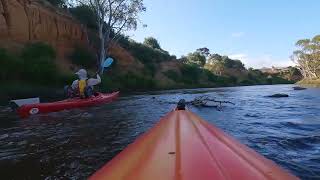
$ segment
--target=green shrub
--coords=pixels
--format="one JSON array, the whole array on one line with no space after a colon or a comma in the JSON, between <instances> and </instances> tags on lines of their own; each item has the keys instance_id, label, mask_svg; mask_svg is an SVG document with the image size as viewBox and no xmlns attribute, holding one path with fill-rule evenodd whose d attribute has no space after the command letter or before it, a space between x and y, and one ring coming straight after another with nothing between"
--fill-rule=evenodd
<instances>
[{"instance_id":1,"label":"green shrub","mask_svg":"<svg viewBox=\"0 0 320 180\"><path fill-rule=\"evenodd\" d=\"M23 50L21 56L23 63L22 75L23 75L22 79L32 83L44 85L54 85L57 80L58 70L56 65L54 61L56 56L54 49L50 46L42 43L34 43L36 44L31 44L26 46Z\"/></svg>"},{"instance_id":2,"label":"green shrub","mask_svg":"<svg viewBox=\"0 0 320 180\"><path fill-rule=\"evenodd\" d=\"M155 83L153 79L152 78L138 75L131 72L130 72L125 75L121 77L120 78L121 82L123 83L123 87L127 89L136 90L143 90L152 89L155 87Z\"/></svg>"},{"instance_id":3,"label":"green shrub","mask_svg":"<svg viewBox=\"0 0 320 180\"><path fill-rule=\"evenodd\" d=\"M290 84L295 82L291 81L281 78L282 77L273 76L271 80L272 82L272 84Z\"/></svg>"},{"instance_id":4,"label":"green shrub","mask_svg":"<svg viewBox=\"0 0 320 180\"><path fill-rule=\"evenodd\" d=\"M238 80L238 78L234 76L230 76L229 78L228 76L229 83L231 83L233 85L237 84Z\"/></svg>"},{"instance_id":5,"label":"green shrub","mask_svg":"<svg viewBox=\"0 0 320 180\"><path fill-rule=\"evenodd\" d=\"M37 43L33 44L26 45L22 52L20 56L12 54L8 52L3 49L0 50L0 68L1 80L13 82L23 81L35 84L41 84L45 85L50 84L56 84L56 78L58 71L55 63L54 62L55 56L56 58L55 51L51 47L45 44L41 43Z\"/></svg>"},{"instance_id":6,"label":"green shrub","mask_svg":"<svg viewBox=\"0 0 320 180\"><path fill-rule=\"evenodd\" d=\"M154 63L146 63L145 65L144 74L147 75L151 75L149 76L154 77L156 71L156 67Z\"/></svg>"},{"instance_id":7,"label":"green shrub","mask_svg":"<svg viewBox=\"0 0 320 180\"><path fill-rule=\"evenodd\" d=\"M56 53L54 49L51 46L44 43L32 43L34 44L30 44L26 45L22 52L21 57L24 59L28 60L36 58L44 58L55 59L56 57Z\"/></svg>"},{"instance_id":8,"label":"green shrub","mask_svg":"<svg viewBox=\"0 0 320 180\"><path fill-rule=\"evenodd\" d=\"M58 69L55 63L56 54L53 48L47 44L41 43L33 43L25 46L22 50L21 54L13 54L3 49L0 49L0 81L6 81L9 83L23 83L32 85L49 86L59 86L71 83L74 78L74 74L61 74Z\"/></svg>"},{"instance_id":9,"label":"green shrub","mask_svg":"<svg viewBox=\"0 0 320 180\"><path fill-rule=\"evenodd\" d=\"M156 84L154 80L151 77L138 75L132 72L128 72L128 73L120 75L107 75L103 76L102 80L101 87L103 91L119 90L123 91L138 90L149 90L154 89L154 88Z\"/></svg>"},{"instance_id":10,"label":"green shrub","mask_svg":"<svg viewBox=\"0 0 320 180\"><path fill-rule=\"evenodd\" d=\"M89 52L87 49L80 47L76 47L70 57L70 58L72 61L72 63L80 66L87 69L94 68L96 65L96 59L93 53Z\"/></svg>"},{"instance_id":11,"label":"green shrub","mask_svg":"<svg viewBox=\"0 0 320 180\"><path fill-rule=\"evenodd\" d=\"M21 70L22 67L23 69L23 65L20 59L17 57L9 53L4 49L0 49L0 80L3 81L11 81L16 79L19 78Z\"/></svg>"},{"instance_id":12,"label":"green shrub","mask_svg":"<svg viewBox=\"0 0 320 180\"><path fill-rule=\"evenodd\" d=\"M120 36L119 42L122 47L129 50L132 55L144 64L157 63L171 60L171 57L168 52L159 49L155 49L146 45L132 41L127 38L122 36L121 38Z\"/></svg>"},{"instance_id":13,"label":"green shrub","mask_svg":"<svg viewBox=\"0 0 320 180\"><path fill-rule=\"evenodd\" d=\"M203 70L204 72L207 77L208 81L213 82L217 82L218 78L218 76L217 76L210 71L206 69Z\"/></svg>"},{"instance_id":14,"label":"green shrub","mask_svg":"<svg viewBox=\"0 0 320 180\"><path fill-rule=\"evenodd\" d=\"M77 18L81 23L87 25L85 26L91 29L96 30L98 29L98 26L96 20L97 19L95 14L91 7L86 5L80 5L75 7L69 8L69 10L73 16Z\"/></svg>"},{"instance_id":15,"label":"green shrub","mask_svg":"<svg viewBox=\"0 0 320 180\"><path fill-rule=\"evenodd\" d=\"M154 88L156 84L154 80L150 77L146 76L142 76L131 72L126 73L128 74L121 75L115 78L113 81L117 81L119 87L126 91L129 90L147 90L152 89Z\"/></svg>"},{"instance_id":16,"label":"green shrub","mask_svg":"<svg viewBox=\"0 0 320 180\"><path fill-rule=\"evenodd\" d=\"M201 74L201 69L195 65L184 64L181 69L182 79L183 82L187 84L197 84L199 80L199 78Z\"/></svg>"},{"instance_id":17,"label":"green shrub","mask_svg":"<svg viewBox=\"0 0 320 180\"><path fill-rule=\"evenodd\" d=\"M181 78L180 77L178 73L176 71L172 70L169 70L163 73L165 75L172 80L176 82L179 82Z\"/></svg>"},{"instance_id":18,"label":"green shrub","mask_svg":"<svg viewBox=\"0 0 320 180\"><path fill-rule=\"evenodd\" d=\"M253 85L257 83L253 81L248 79L244 79L246 80L242 80L240 83L240 85L245 85L245 86L249 85Z\"/></svg>"},{"instance_id":19,"label":"green shrub","mask_svg":"<svg viewBox=\"0 0 320 180\"><path fill-rule=\"evenodd\" d=\"M112 82L110 78L111 77L105 76L103 76L102 79L100 86L100 89L105 92L106 91L110 90L111 88L112 90Z\"/></svg>"},{"instance_id":20,"label":"green shrub","mask_svg":"<svg viewBox=\"0 0 320 180\"><path fill-rule=\"evenodd\" d=\"M161 49L160 45L157 39L156 39L152 37L147 37L146 39L145 37L143 44L150 47L154 49Z\"/></svg>"}]
</instances>

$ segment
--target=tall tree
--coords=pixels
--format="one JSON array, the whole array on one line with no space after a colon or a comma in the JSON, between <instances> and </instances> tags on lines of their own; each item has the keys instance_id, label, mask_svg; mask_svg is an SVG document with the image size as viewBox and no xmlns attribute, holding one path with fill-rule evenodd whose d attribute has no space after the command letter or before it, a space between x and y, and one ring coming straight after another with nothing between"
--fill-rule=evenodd
<instances>
[{"instance_id":1,"label":"tall tree","mask_svg":"<svg viewBox=\"0 0 320 180\"><path fill-rule=\"evenodd\" d=\"M199 52L199 53L207 58L210 56L210 50L206 47L202 47L204 48L200 48L195 51L198 52Z\"/></svg>"},{"instance_id":2,"label":"tall tree","mask_svg":"<svg viewBox=\"0 0 320 180\"><path fill-rule=\"evenodd\" d=\"M205 65L206 61L206 57L202 55L200 54L202 53L196 52L192 53L189 53L186 58L187 58L187 63L190 64L194 64L198 66L203 67Z\"/></svg>"},{"instance_id":3,"label":"tall tree","mask_svg":"<svg viewBox=\"0 0 320 180\"><path fill-rule=\"evenodd\" d=\"M299 49L295 51L291 57L293 62L294 62L298 65L299 69L304 77L304 78L311 79L316 79L320 78L320 35L318 35L311 39L304 39L297 41L296 45Z\"/></svg>"},{"instance_id":4,"label":"tall tree","mask_svg":"<svg viewBox=\"0 0 320 180\"><path fill-rule=\"evenodd\" d=\"M117 39L122 32L129 30L136 29L138 22L138 15L142 12L146 10L143 3L143 0L73 0L79 5L86 5L92 8L92 9L95 14L96 20L98 27L98 32L100 43L100 73L103 73L102 65L107 55L108 49L111 42Z\"/></svg>"}]
</instances>

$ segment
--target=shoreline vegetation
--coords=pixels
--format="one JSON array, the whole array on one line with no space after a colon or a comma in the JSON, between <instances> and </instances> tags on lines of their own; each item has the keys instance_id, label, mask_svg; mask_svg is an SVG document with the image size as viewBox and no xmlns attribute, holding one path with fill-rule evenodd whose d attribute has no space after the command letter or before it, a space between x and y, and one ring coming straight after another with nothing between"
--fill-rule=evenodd
<instances>
[{"instance_id":1,"label":"shoreline vegetation","mask_svg":"<svg viewBox=\"0 0 320 180\"><path fill-rule=\"evenodd\" d=\"M102 84L96 87L96 91L109 92L119 90L124 93L175 89L207 88L256 85L281 84L293 84L294 80L288 80L284 78L284 74L272 74L264 73L259 70L250 69L246 69L240 60L234 60L215 54L210 57L211 64L202 63L210 68L200 67L195 63L200 62L199 57L207 61L205 57L198 52L192 53L185 57L179 60L172 60L168 59L160 60L159 52L148 46L125 39L125 43L124 47L144 64L144 68L139 72L128 71L119 73L122 67L115 63L102 77ZM14 53L0 48L0 70L1 74L0 79L3 85L0 91L0 102L8 101L14 99L37 97L44 99L63 99L63 85L70 84L76 77L73 71L64 72L59 69L56 63L56 52L51 46L44 43L33 43L25 46L20 53ZM83 48L80 52L76 50L71 57L77 57L69 61L78 63L78 66L87 68L92 76L94 68L93 62L87 62L90 56ZM165 62L173 62L179 65L173 69L162 72L158 72L156 67ZM169 80L155 77L156 72ZM80 62L74 60L81 60Z\"/></svg>"},{"instance_id":2,"label":"shoreline vegetation","mask_svg":"<svg viewBox=\"0 0 320 180\"><path fill-rule=\"evenodd\" d=\"M101 61L105 55L114 59L114 63L102 76L102 83L96 87L96 91L109 92L118 90L125 92L149 91L175 89L192 88L206 88L255 85L282 84L292 84L300 80L301 75L299 71L296 67L289 67L281 69L266 71L260 69L246 68L240 59L232 59L226 56L211 52L207 47L202 47L179 58L163 49L157 39L153 37L146 37L144 42L137 42L124 35L122 32L117 33L103 22L97 24L96 20L97 18L91 6L83 4L67 7L64 0L58 1L50 1L54 7L64 11L77 20L87 30L88 40L89 44L83 46L68 44L73 47L68 47L69 52L64 54L59 51L59 47L53 47L47 41L39 39L36 42L32 41L14 46L14 49L0 46L0 80L2 84L0 91L0 102L6 100L24 98L35 96L58 98L63 98L62 90L64 85L71 84L76 78L74 72L81 68L88 69L89 75L93 76L99 67L97 66ZM101 41L100 33L107 33L108 39L105 52L99 45ZM141 1L131 1L134 3L138 3L141 8L137 9L137 13L145 10ZM112 19L119 21L119 19ZM105 28L98 28L100 26Z\"/></svg>"},{"instance_id":3,"label":"shoreline vegetation","mask_svg":"<svg viewBox=\"0 0 320 180\"><path fill-rule=\"evenodd\" d=\"M0 105L7 105L10 100L16 99L20 99L36 97L40 97L42 102L49 102L54 100L55 101L62 100L66 97L64 97L63 88L57 87L48 87L26 84L16 84L12 83L10 84L4 84L4 89L3 87L0 91ZM121 94L140 94L146 92L151 92L149 93L160 91L173 90L177 90L186 89L184 90L193 89L218 88L229 87L255 86L266 85L274 85L295 84L293 83L284 83L282 84L267 84L245 85L241 85L219 86L211 87L213 86L181 87L177 87L157 89L147 89L139 91L139 90L135 91L129 90L131 91L124 91L126 90L121 91ZM309 85L312 87L320 87L319 83L314 85ZM307 85L305 84L300 84L300 82L295 83L301 85ZM110 93L114 91L106 91L106 93ZM102 88L98 87L97 89L98 91ZM23 86L23 88L20 87Z\"/></svg>"}]
</instances>

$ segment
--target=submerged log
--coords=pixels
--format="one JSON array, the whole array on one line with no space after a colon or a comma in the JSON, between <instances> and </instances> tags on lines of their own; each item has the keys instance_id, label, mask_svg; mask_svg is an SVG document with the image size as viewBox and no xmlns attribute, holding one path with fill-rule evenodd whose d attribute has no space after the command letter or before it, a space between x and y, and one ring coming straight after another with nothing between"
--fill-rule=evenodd
<instances>
[{"instance_id":1,"label":"submerged log","mask_svg":"<svg viewBox=\"0 0 320 180\"><path fill-rule=\"evenodd\" d=\"M186 104L191 105L197 107L213 107L219 109L217 110L221 110L222 105L225 104L230 104L235 105L235 104L229 101L223 101L215 100L214 98L207 96L199 96L201 97L197 97L193 100L188 102L186 102Z\"/></svg>"},{"instance_id":2,"label":"submerged log","mask_svg":"<svg viewBox=\"0 0 320 180\"><path fill-rule=\"evenodd\" d=\"M278 93L279 94L274 94L266 97L276 98L289 97L289 95L288 94Z\"/></svg>"}]
</instances>

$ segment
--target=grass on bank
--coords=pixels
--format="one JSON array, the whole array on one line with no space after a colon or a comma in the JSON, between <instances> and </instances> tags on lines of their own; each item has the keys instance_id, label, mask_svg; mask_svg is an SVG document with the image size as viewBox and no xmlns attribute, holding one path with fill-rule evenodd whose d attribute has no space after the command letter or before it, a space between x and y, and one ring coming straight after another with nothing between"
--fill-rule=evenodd
<instances>
[{"instance_id":1,"label":"grass on bank","mask_svg":"<svg viewBox=\"0 0 320 180\"><path fill-rule=\"evenodd\" d=\"M315 87L320 87L320 79L304 79L298 82L297 83L297 84L302 85L310 86Z\"/></svg>"}]
</instances>

